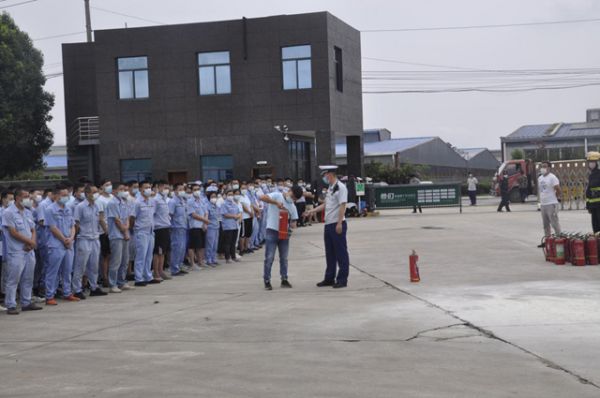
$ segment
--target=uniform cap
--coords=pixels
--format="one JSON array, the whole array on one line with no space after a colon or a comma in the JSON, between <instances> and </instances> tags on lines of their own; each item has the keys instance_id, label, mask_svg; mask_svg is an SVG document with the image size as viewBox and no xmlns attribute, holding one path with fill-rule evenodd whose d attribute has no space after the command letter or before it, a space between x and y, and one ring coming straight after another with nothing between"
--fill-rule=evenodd
<instances>
[{"instance_id":1,"label":"uniform cap","mask_svg":"<svg viewBox=\"0 0 600 398\"><path fill-rule=\"evenodd\" d=\"M321 175L323 175L329 172L333 172L337 171L338 167L337 165L322 165L318 167L321 171Z\"/></svg>"}]
</instances>

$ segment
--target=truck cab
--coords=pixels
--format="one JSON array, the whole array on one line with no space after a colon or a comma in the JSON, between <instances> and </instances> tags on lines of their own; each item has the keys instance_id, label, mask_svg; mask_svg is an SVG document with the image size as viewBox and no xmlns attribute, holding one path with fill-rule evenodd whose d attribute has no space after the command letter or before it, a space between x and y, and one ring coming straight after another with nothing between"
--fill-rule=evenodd
<instances>
[{"instance_id":1,"label":"truck cab","mask_svg":"<svg viewBox=\"0 0 600 398\"><path fill-rule=\"evenodd\" d=\"M508 188L510 201L514 203L521 202L521 194L519 189L520 185L520 179L524 174L527 178L527 195L536 194L537 190L537 185L536 164L530 159L519 159L515 160L505 161L499 168L495 178L497 195L500 195L500 184L504 178L504 173L506 172L508 176Z\"/></svg>"}]
</instances>

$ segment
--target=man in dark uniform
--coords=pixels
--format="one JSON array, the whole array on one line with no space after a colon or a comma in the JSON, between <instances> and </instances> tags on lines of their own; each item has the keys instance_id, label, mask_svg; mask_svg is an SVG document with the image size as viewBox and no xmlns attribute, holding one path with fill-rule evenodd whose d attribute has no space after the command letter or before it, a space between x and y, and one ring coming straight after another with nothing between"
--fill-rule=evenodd
<instances>
[{"instance_id":1,"label":"man in dark uniform","mask_svg":"<svg viewBox=\"0 0 600 398\"><path fill-rule=\"evenodd\" d=\"M505 172L503 175L501 182L500 180L500 185L501 201L497 210L498 212L502 212L502 210L505 206L507 212L510 212L509 199L509 189L508 182L509 178L508 173Z\"/></svg>"},{"instance_id":2,"label":"man in dark uniform","mask_svg":"<svg viewBox=\"0 0 600 398\"><path fill-rule=\"evenodd\" d=\"M320 166L323 181L328 187L324 203L309 211L305 212L305 216L325 210L325 229L324 234L326 258L327 265L324 280L316 285L319 287L330 286L334 288L343 288L347 286L349 270L349 258L346 239L347 227L345 219L345 212L348 199L348 192L346 186L338 180L336 173L337 166Z\"/></svg>"},{"instance_id":3,"label":"man in dark uniform","mask_svg":"<svg viewBox=\"0 0 600 398\"><path fill-rule=\"evenodd\" d=\"M598 162L600 159L600 152L589 152L587 155L587 162L590 172L587 189L586 190L586 208L591 215L593 231L595 233L600 232L600 171L598 166Z\"/></svg>"}]
</instances>

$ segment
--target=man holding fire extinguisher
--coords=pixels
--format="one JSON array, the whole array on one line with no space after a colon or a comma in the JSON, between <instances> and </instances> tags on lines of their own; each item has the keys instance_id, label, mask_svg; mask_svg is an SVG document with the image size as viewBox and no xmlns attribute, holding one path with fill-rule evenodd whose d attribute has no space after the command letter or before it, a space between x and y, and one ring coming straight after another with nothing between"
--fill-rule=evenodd
<instances>
[{"instance_id":1,"label":"man holding fire extinguisher","mask_svg":"<svg viewBox=\"0 0 600 398\"><path fill-rule=\"evenodd\" d=\"M265 246L264 275L263 275L265 290L272 290L271 280L271 270L275 255L275 251L279 250L281 285L282 288L293 288L288 279L289 228L295 228L298 215L294 201L303 197L303 191L300 186L296 185L289 190L281 192L277 191L260 196L260 200L268 204L266 225Z\"/></svg>"}]
</instances>

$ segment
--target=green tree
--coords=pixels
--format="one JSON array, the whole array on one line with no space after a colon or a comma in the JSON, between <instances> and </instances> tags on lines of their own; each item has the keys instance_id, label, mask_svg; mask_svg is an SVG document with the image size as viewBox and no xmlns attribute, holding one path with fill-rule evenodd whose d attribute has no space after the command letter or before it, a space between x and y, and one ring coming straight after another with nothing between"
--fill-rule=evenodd
<instances>
[{"instance_id":1,"label":"green tree","mask_svg":"<svg viewBox=\"0 0 600 398\"><path fill-rule=\"evenodd\" d=\"M390 164L385 164L378 162L372 162L365 164L365 175L372 178L376 181L383 181L389 184L405 184L409 182L411 176L416 174L423 178L424 176L425 168L409 164L401 164L398 168Z\"/></svg>"},{"instance_id":2,"label":"green tree","mask_svg":"<svg viewBox=\"0 0 600 398\"><path fill-rule=\"evenodd\" d=\"M522 150L520 149L515 149L511 151L511 157L513 160L517 160L524 159L524 154Z\"/></svg>"},{"instance_id":3,"label":"green tree","mask_svg":"<svg viewBox=\"0 0 600 398\"><path fill-rule=\"evenodd\" d=\"M0 178L7 176L14 176L21 172L39 169L43 167L43 155L47 153L53 141L53 135L46 123L52 119L49 113L54 104L54 96L43 89L46 80L42 71L43 61L42 53L34 47L31 38L17 27L13 19L6 13L1 13L0 18L0 154Z\"/></svg>"}]
</instances>

